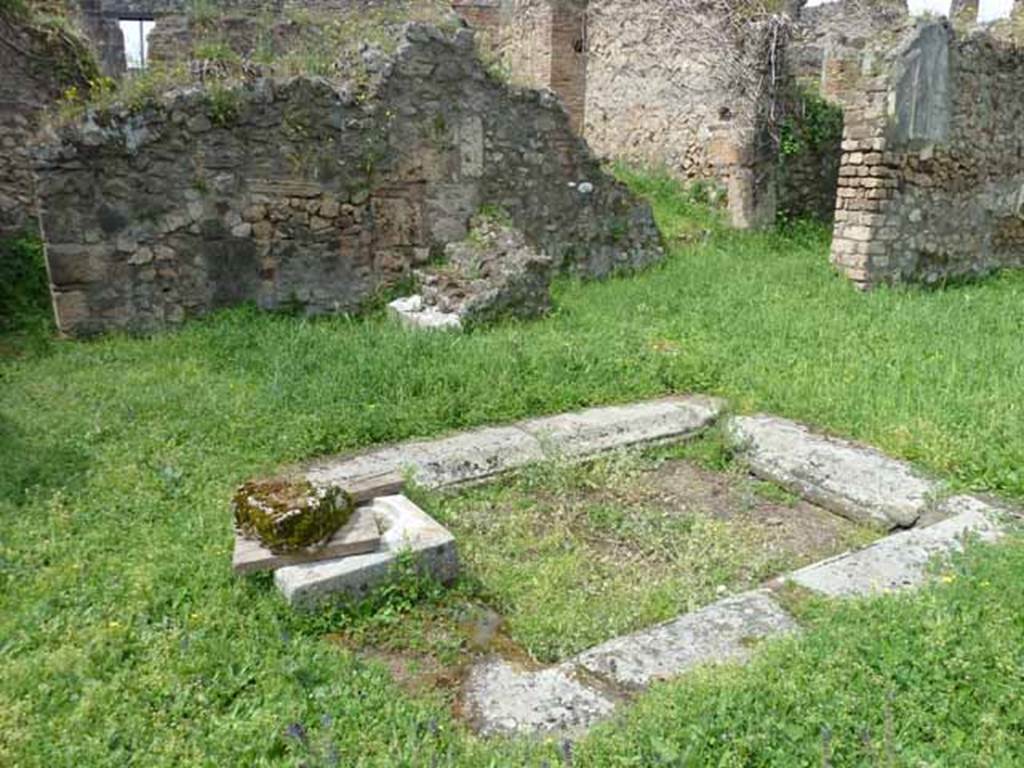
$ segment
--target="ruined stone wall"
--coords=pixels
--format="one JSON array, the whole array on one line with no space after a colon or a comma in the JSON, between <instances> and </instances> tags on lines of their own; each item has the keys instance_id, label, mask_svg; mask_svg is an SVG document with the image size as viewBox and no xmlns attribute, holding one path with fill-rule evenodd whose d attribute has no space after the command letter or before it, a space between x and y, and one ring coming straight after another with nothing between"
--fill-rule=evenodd
<instances>
[{"instance_id":1,"label":"ruined stone wall","mask_svg":"<svg viewBox=\"0 0 1024 768\"><path fill-rule=\"evenodd\" d=\"M659 17L650 4L619 3L612 0L598 0L591 5L588 21L589 76L585 133L596 151L643 165L664 166L684 178L709 179L718 176L710 145L724 120L720 112L728 107L708 75L719 52L709 51L706 40L683 38L677 25Z\"/></svg>"},{"instance_id":2,"label":"ruined stone wall","mask_svg":"<svg viewBox=\"0 0 1024 768\"><path fill-rule=\"evenodd\" d=\"M999 267L1024 266L1024 87L1024 51L980 33L958 40L946 23L920 24L895 50L870 52L868 61L846 61L845 84L846 118L836 227L832 251L833 261L852 279L862 286L906 280L930 282L983 273Z\"/></svg>"},{"instance_id":3,"label":"ruined stone wall","mask_svg":"<svg viewBox=\"0 0 1024 768\"><path fill-rule=\"evenodd\" d=\"M464 30L449 38L431 27L415 26L368 91L315 78L265 79L230 91L184 89L139 115L116 111L67 129L39 160L43 228L59 325L63 332L80 335L118 328L137 330L159 328L222 306L251 300L266 308L298 306L309 312L355 311L381 287L395 283L466 234L469 218L484 206L503 208L528 239L564 267L595 276L648 263L662 254L649 208L604 174L581 140L570 130L563 108L545 93L511 90L486 75L474 53L471 34Z\"/></svg>"},{"instance_id":4,"label":"ruined stone wall","mask_svg":"<svg viewBox=\"0 0 1024 768\"><path fill-rule=\"evenodd\" d=\"M116 18L109 17L104 13L102 0L78 0L74 13L85 37L89 42L101 72L106 77L117 78L124 74L126 66L124 39Z\"/></svg>"},{"instance_id":5,"label":"ruined stone wall","mask_svg":"<svg viewBox=\"0 0 1024 768\"><path fill-rule=\"evenodd\" d=\"M40 28L26 20L0 14L0 238L35 227L34 184L30 148L45 112L59 97L64 89L73 85L83 87L96 72L94 63L83 45L60 27Z\"/></svg>"},{"instance_id":6,"label":"ruined stone wall","mask_svg":"<svg viewBox=\"0 0 1024 768\"><path fill-rule=\"evenodd\" d=\"M498 59L500 67L512 83L529 87L550 89L560 97L570 115L573 126L579 132L583 130L586 96L586 0L453 0L452 7L469 26L481 33L481 41L485 47L484 56Z\"/></svg>"},{"instance_id":7,"label":"ruined stone wall","mask_svg":"<svg viewBox=\"0 0 1024 768\"><path fill-rule=\"evenodd\" d=\"M742 227L771 222L774 215L774 192L761 123L766 105L757 84L764 83L768 68L761 28L753 26L740 30L729 25L721 4L708 2L624 3L613 0L591 0L587 16L588 57L585 135L597 152L638 164L663 168L685 180L714 180L726 185L733 223Z\"/></svg>"},{"instance_id":8,"label":"ruined stone wall","mask_svg":"<svg viewBox=\"0 0 1024 768\"><path fill-rule=\"evenodd\" d=\"M829 82L830 72L826 63L860 57L863 50L883 39L895 39L911 22L905 0L838 0L832 3L813 7L800 7L795 10L785 53L787 83L780 109L785 116L780 125L777 182L779 211L787 218L810 217L830 222L834 218L842 149L842 118Z\"/></svg>"},{"instance_id":9,"label":"ruined stone wall","mask_svg":"<svg viewBox=\"0 0 1024 768\"><path fill-rule=\"evenodd\" d=\"M501 11L501 26L497 41L498 50L507 69L511 82L532 88L551 88L552 56L552 31L553 9L550 0L506 0Z\"/></svg>"},{"instance_id":10,"label":"ruined stone wall","mask_svg":"<svg viewBox=\"0 0 1024 768\"><path fill-rule=\"evenodd\" d=\"M859 51L875 44L879 38L905 27L910 21L906 0L838 0L823 5L799 9L787 53L787 64L797 78L820 82L824 74L823 69L826 60L840 58L851 51Z\"/></svg>"}]
</instances>

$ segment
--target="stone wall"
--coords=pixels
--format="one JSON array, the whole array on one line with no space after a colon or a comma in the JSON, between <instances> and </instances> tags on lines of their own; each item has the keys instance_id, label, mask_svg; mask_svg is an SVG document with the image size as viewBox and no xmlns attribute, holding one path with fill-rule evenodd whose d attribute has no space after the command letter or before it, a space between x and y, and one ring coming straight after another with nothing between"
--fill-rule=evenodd
<instances>
[{"instance_id":1,"label":"stone wall","mask_svg":"<svg viewBox=\"0 0 1024 768\"><path fill-rule=\"evenodd\" d=\"M582 132L585 114L587 53L586 46L587 0L452 0L452 7L467 24L481 33L481 41L486 48L483 56L496 58L512 83L530 87L550 89L561 98L577 131Z\"/></svg>"},{"instance_id":2,"label":"stone wall","mask_svg":"<svg viewBox=\"0 0 1024 768\"><path fill-rule=\"evenodd\" d=\"M59 325L64 333L79 335L120 328L142 330L163 327L219 307L251 300L266 308L301 307L310 313L358 310L377 290L400 281L467 233L468 220L481 209L502 208L530 241L562 267L593 276L645 265L661 256L660 241L649 210L606 174L570 127L562 106L541 92L512 90L488 76L474 54L471 32L449 34L415 24L369 86L313 78L261 79L247 86L181 89L139 115L116 109L69 128L39 159L41 217Z\"/></svg>"},{"instance_id":3,"label":"stone wall","mask_svg":"<svg viewBox=\"0 0 1024 768\"><path fill-rule=\"evenodd\" d=\"M1000 267L1024 266L1024 87L1024 51L981 33L958 39L946 22L917 25L894 49L868 51L864 58L845 61L836 70L839 95L845 100L846 116L837 218L831 259L853 280L865 287L884 282L909 281L931 282L983 273Z\"/></svg>"},{"instance_id":4,"label":"stone wall","mask_svg":"<svg viewBox=\"0 0 1024 768\"><path fill-rule=\"evenodd\" d=\"M785 115L779 129L779 162L776 180L778 189L778 209L787 219L808 217L830 222L834 217L841 159L842 127L841 110L830 88L828 63L861 56L862 51L884 39L893 39L911 23L905 0L837 0L820 6L806 7L801 3L791 12L792 24L785 54L787 81L784 98L780 100L780 112Z\"/></svg>"},{"instance_id":5,"label":"stone wall","mask_svg":"<svg viewBox=\"0 0 1024 768\"><path fill-rule=\"evenodd\" d=\"M820 82L824 74L824 61L843 57L844 52L859 51L876 43L879 39L905 27L910 21L906 0L837 0L820 6L800 8L794 16L796 22L793 28L793 35L787 50L787 61L791 72L799 79Z\"/></svg>"},{"instance_id":6,"label":"stone wall","mask_svg":"<svg viewBox=\"0 0 1024 768\"><path fill-rule=\"evenodd\" d=\"M46 109L51 106L66 88L75 85L83 88L96 71L94 63L82 43L60 27L40 27L25 19L0 14L0 238L35 227L34 185L30 147Z\"/></svg>"},{"instance_id":7,"label":"stone wall","mask_svg":"<svg viewBox=\"0 0 1024 768\"><path fill-rule=\"evenodd\" d=\"M597 152L640 165L663 168L686 180L717 180L727 187L733 222L740 227L770 222L774 215L774 195L768 154L761 123L765 103L756 86L768 76L761 29L754 25L741 31L727 24L721 5L713 3L624 3L613 0L591 0L587 17L588 48L585 135Z\"/></svg>"}]
</instances>

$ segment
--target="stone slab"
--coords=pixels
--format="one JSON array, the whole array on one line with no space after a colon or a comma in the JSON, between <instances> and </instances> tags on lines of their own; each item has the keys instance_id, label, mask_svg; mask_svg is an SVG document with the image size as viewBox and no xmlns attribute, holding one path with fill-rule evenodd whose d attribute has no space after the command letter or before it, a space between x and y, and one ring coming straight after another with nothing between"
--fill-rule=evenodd
<instances>
[{"instance_id":1,"label":"stone slab","mask_svg":"<svg viewBox=\"0 0 1024 768\"><path fill-rule=\"evenodd\" d=\"M703 664L746 660L751 652L751 642L797 631L797 624L778 604L768 590L756 590L727 598L671 621L634 634L617 638L582 653L571 661L589 672L615 684L629 688L642 688L660 680L672 678Z\"/></svg>"},{"instance_id":2,"label":"stone slab","mask_svg":"<svg viewBox=\"0 0 1024 768\"><path fill-rule=\"evenodd\" d=\"M364 596L370 589L386 581L400 554L410 552L420 569L443 582L449 582L457 576L459 565L454 539L450 532L403 495L376 498L370 506L381 532L381 547L375 552L332 560L284 567L275 571L275 584L291 605L307 605L339 593L356 598Z\"/></svg>"},{"instance_id":3,"label":"stone slab","mask_svg":"<svg viewBox=\"0 0 1024 768\"><path fill-rule=\"evenodd\" d=\"M847 441L812 433L806 426L784 419L762 415L730 418L727 434L732 446L740 452L754 474L783 486L811 502L858 522L889 530L913 526L928 507L929 499L940 490L940 486L917 473L907 464L891 458L874 449L860 446Z\"/></svg>"},{"instance_id":4,"label":"stone slab","mask_svg":"<svg viewBox=\"0 0 1024 768\"><path fill-rule=\"evenodd\" d=\"M434 307L425 305L421 296L415 295L398 299L388 304L388 313L406 327L417 330L430 330L457 331L462 329L462 319L457 313L444 312Z\"/></svg>"},{"instance_id":5,"label":"stone slab","mask_svg":"<svg viewBox=\"0 0 1024 768\"><path fill-rule=\"evenodd\" d=\"M347 523L332 536L323 546L307 549L306 551L286 554L276 554L265 547L257 540L236 532L232 566L236 575L276 569L286 566L332 559L373 552L379 548L381 538L375 515L370 507L363 506L356 509Z\"/></svg>"},{"instance_id":6,"label":"stone slab","mask_svg":"<svg viewBox=\"0 0 1024 768\"><path fill-rule=\"evenodd\" d=\"M948 555L961 549L966 535L973 534L983 541L993 541L1001 535L1003 510L975 497L955 496L942 502L938 508L952 516L933 525L896 533L862 550L844 554L794 572L786 578L803 587L833 597L863 596L917 587L927 579L929 572L928 566L935 557Z\"/></svg>"},{"instance_id":7,"label":"stone slab","mask_svg":"<svg viewBox=\"0 0 1024 768\"><path fill-rule=\"evenodd\" d=\"M722 402L711 398L695 396L685 397L677 396L627 405L603 407L530 420L520 423L523 429L538 439L546 451L570 457L586 456L638 444L646 444L695 435L708 427L716 420L722 409Z\"/></svg>"},{"instance_id":8,"label":"stone slab","mask_svg":"<svg viewBox=\"0 0 1024 768\"><path fill-rule=\"evenodd\" d=\"M367 474L394 471L406 474L419 485L433 488L480 480L542 460L544 455L539 442L519 428L513 426L478 429L435 440L411 442L340 460L321 462L307 469L306 477L315 484L330 484L349 485Z\"/></svg>"},{"instance_id":9,"label":"stone slab","mask_svg":"<svg viewBox=\"0 0 1024 768\"><path fill-rule=\"evenodd\" d=\"M470 672L463 690L463 703L465 712L478 731L485 735L547 734L574 734L582 732L601 719L611 714L616 704L610 698L579 680L570 666L564 665L537 670L525 669L500 659L490 659L474 667Z\"/></svg>"},{"instance_id":10,"label":"stone slab","mask_svg":"<svg viewBox=\"0 0 1024 768\"><path fill-rule=\"evenodd\" d=\"M306 467L305 476L315 484L351 485L367 475L407 474L419 485L432 488L478 481L543 460L555 451L579 458L622 447L691 436L710 426L719 415L721 404L711 398L678 396L628 405L597 408L505 426L477 429L434 440L408 442L357 455L320 460Z\"/></svg>"}]
</instances>

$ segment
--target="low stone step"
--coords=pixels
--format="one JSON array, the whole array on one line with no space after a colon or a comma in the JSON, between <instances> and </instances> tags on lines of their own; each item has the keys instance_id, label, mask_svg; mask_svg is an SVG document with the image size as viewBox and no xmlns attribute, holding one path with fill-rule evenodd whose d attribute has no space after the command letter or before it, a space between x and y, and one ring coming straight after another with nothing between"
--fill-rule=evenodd
<instances>
[{"instance_id":1,"label":"low stone step","mask_svg":"<svg viewBox=\"0 0 1024 768\"><path fill-rule=\"evenodd\" d=\"M429 441L417 441L388 447L364 454L320 462L307 469L306 477L315 484L335 484L345 486L366 474L387 471L395 471L410 476L418 485L433 488L480 480L542 460L545 456L538 441L516 426L483 428Z\"/></svg>"},{"instance_id":2,"label":"low stone step","mask_svg":"<svg viewBox=\"0 0 1024 768\"><path fill-rule=\"evenodd\" d=\"M440 487L481 480L558 455L580 458L619 448L694 436L714 423L721 410L720 402L710 398L678 396L628 405L597 408L503 426L478 429L434 440L409 442L358 455L321 460L307 467L304 474L317 485L351 485L367 475L393 472L409 474L417 483L426 487Z\"/></svg>"},{"instance_id":3,"label":"low stone step","mask_svg":"<svg viewBox=\"0 0 1024 768\"><path fill-rule=\"evenodd\" d=\"M640 444L649 444L696 435L716 420L722 409L722 402L713 398L694 396L672 397L629 405L604 407L529 420L520 423L521 428L539 440L547 453L575 458Z\"/></svg>"},{"instance_id":4,"label":"low stone step","mask_svg":"<svg viewBox=\"0 0 1024 768\"><path fill-rule=\"evenodd\" d=\"M369 507L376 519L381 535L380 548L375 552L319 562L286 566L275 571L275 584L291 605L310 605L339 592L355 598L362 597L371 589L387 580L401 553L408 552L422 571L445 583L455 580L459 567L455 542L451 533L403 495L376 498Z\"/></svg>"},{"instance_id":5,"label":"low stone step","mask_svg":"<svg viewBox=\"0 0 1024 768\"><path fill-rule=\"evenodd\" d=\"M930 561L939 556L946 556L962 549L965 537L973 535L984 541L992 541L1000 537L1005 510L972 496L955 496L938 504L938 511L947 518L931 526L898 532L862 550L845 554L799 570L789 575L787 579L801 586L832 597L863 596L915 587L923 583L928 577Z\"/></svg>"},{"instance_id":6,"label":"low stone step","mask_svg":"<svg viewBox=\"0 0 1024 768\"><path fill-rule=\"evenodd\" d=\"M603 679L628 688L641 688L657 681L672 678L703 664L746 660L751 652L752 642L797 631L797 624L778 604L768 590L757 590L727 598L671 621L631 635L616 638L579 655L571 661Z\"/></svg>"},{"instance_id":7,"label":"low stone step","mask_svg":"<svg viewBox=\"0 0 1024 768\"><path fill-rule=\"evenodd\" d=\"M483 735L548 734L578 734L612 713L615 703L610 698L577 679L572 666L564 665L536 670L523 668L501 659L491 659L472 668L463 690L464 711L475 728Z\"/></svg>"},{"instance_id":8,"label":"low stone step","mask_svg":"<svg viewBox=\"0 0 1024 768\"><path fill-rule=\"evenodd\" d=\"M735 417L729 420L727 433L731 446L739 452L754 474L780 485L810 501L855 521L889 530L913 526L926 510L931 498L941 490L941 485L922 476L907 464L887 456L876 450L839 439L816 434L801 424L780 418L762 415L749 417Z\"/></svg>"}]
</instances>

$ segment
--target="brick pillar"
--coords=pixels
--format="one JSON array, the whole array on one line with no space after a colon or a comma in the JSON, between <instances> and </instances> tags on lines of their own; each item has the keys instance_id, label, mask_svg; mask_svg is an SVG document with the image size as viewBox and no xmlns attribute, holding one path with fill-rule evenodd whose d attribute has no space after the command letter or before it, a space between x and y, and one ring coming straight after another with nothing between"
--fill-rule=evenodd
<instances>
[{"instance_id":1,"label":"brick pillar","mask_svg":"<svg viewBox=\"0 0 1024 768\"><path fill-rule=\"evenodd\" d=\"M897 184L896 175L886 138L889 89L888 68L883 67L873 72L865 72L865 60L859 55L832 58L825 63L823 93L844 106L844 126L831 255L831 262L860 288L868 288L888 271L890 261L888 233L885 223L887 202L893 197Z\"/></svg>"},{"instance_id":2,"label":"brick pillar","mask_svg":"<svg viewBox=\"0 0 1024 768\"><path fill-rule=\"evenodd\" d=\"M471 27L479 32L496 37L501 25L501 12L502 0L452 0L452 7L456 14Z\"/></svg>"}]
</instances>

